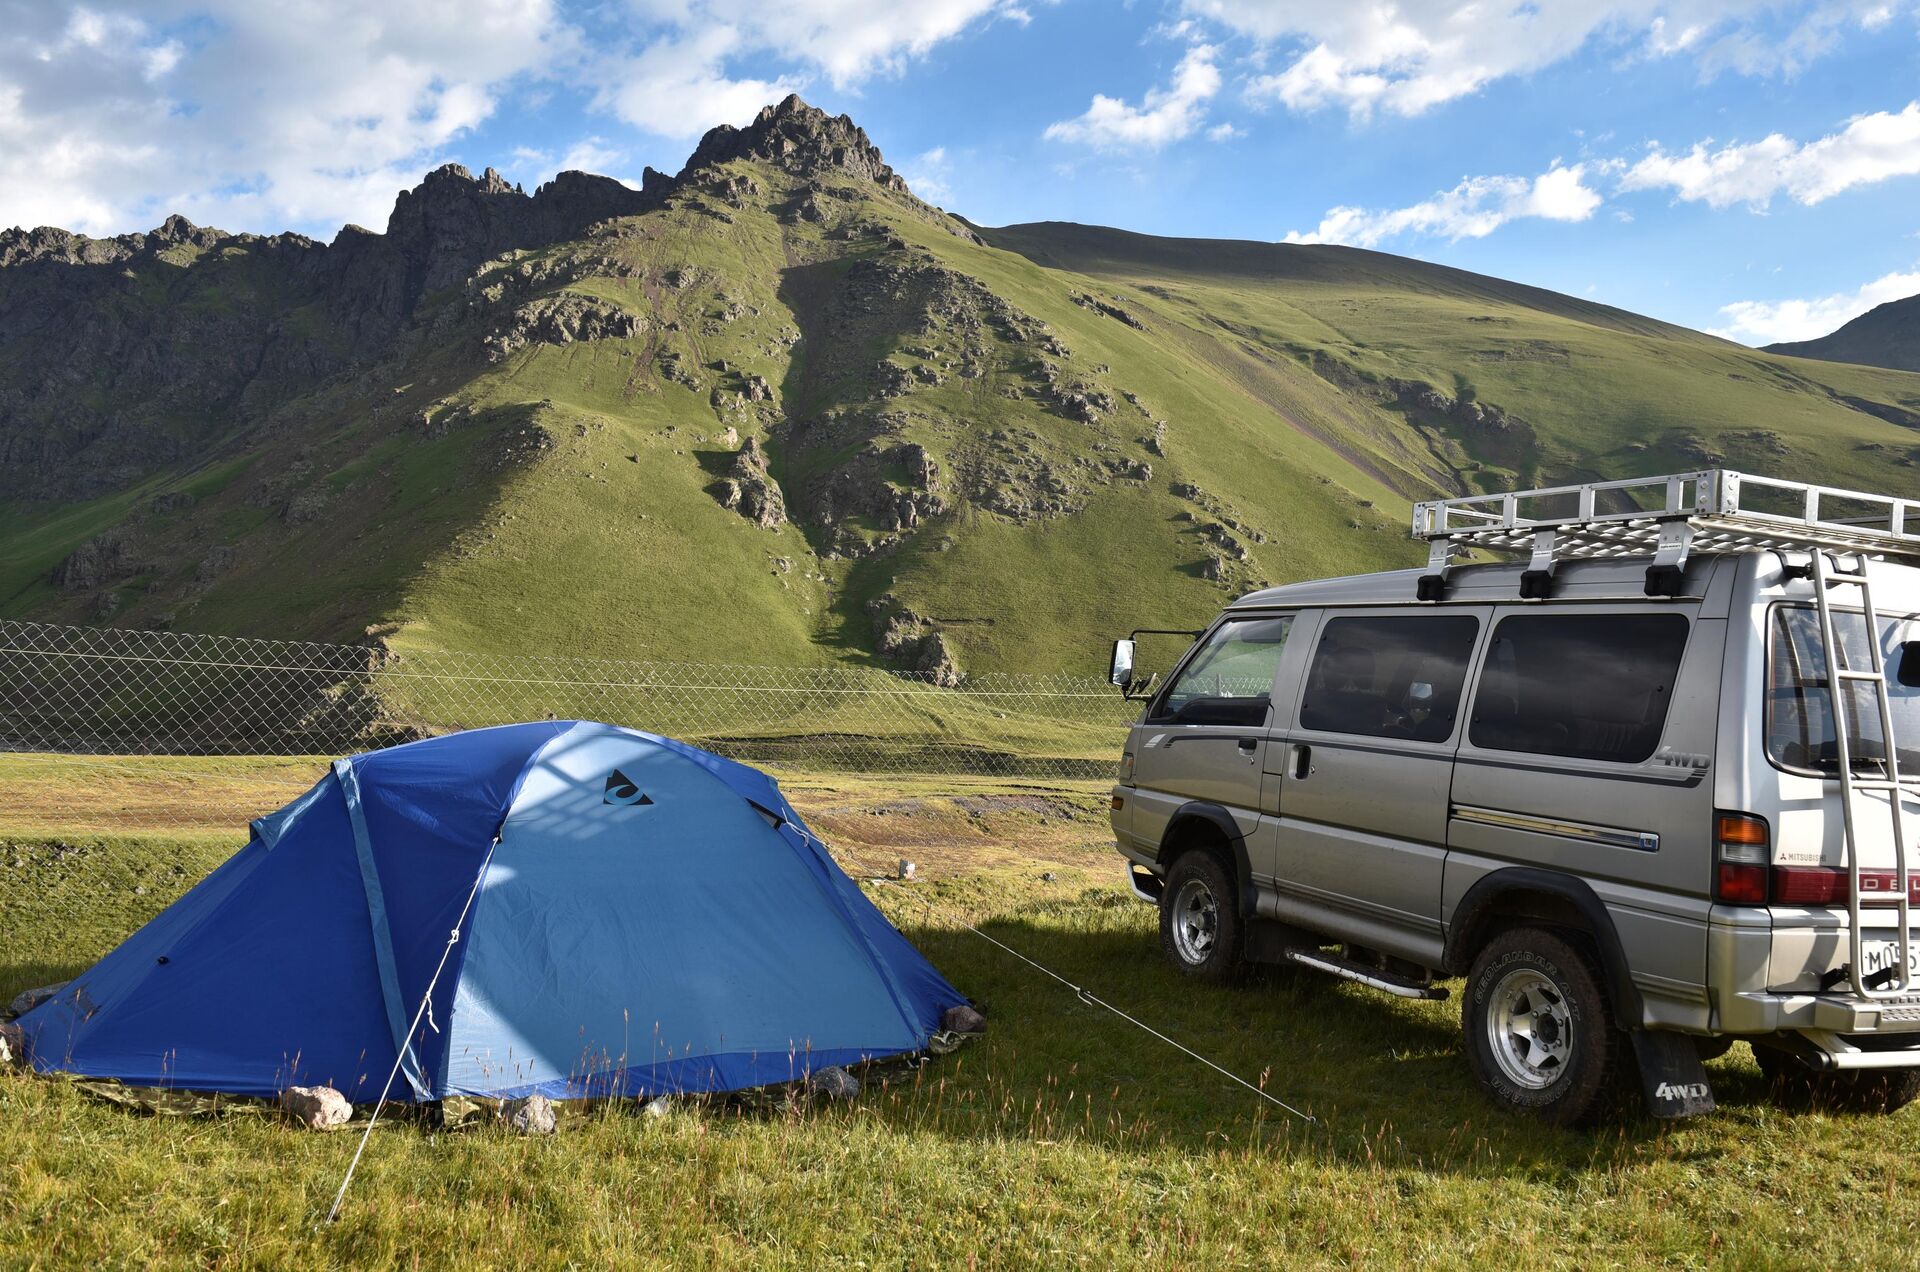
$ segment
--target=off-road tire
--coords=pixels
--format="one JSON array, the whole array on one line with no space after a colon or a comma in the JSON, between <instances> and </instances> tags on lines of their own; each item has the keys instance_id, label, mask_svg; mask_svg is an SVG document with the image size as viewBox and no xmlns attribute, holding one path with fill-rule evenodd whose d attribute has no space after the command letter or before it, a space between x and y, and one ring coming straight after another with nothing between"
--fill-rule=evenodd
<instances>
[{"instance_id":1,"label":"off-road tire","mask_svg":"<svg viewBox=\"0 0 1920 1272\"><path fill-rule=\"evenodd\" d=\"M1481 949L1469 973L1462 1015L1463 1039L1469 1066L1487 1095L1502 1108L1557 1126L1583 1125L1606 1115L1617 1105L1625 1066L1623 1044L1599 968L1577 937L1544 928L1520 927L1500 932Z\"/></svg>"},{"instance_id":2,"label":"off-road tire","mask_svg":"<svg viewBox=\"0 0 1920 1272\"><path fill-rule=\"evenodd\" d=\"M1767 1081L1769 1098L1778 1106L1798 1111L1813 1110L1865 1114L1892 1114L1920 1096L1920 1069L1862 1070L1819 1072L1808 1068L1783 1052L1757 1044L1752 1051Z\"/></svg>"},{"instance_id":3,"label":"off-road tire","mask_svg":"<svg viewBox=\"0 0 1920 1272\"><path fill-rule=\"evenodd\" d=\"M1239 912L1237 891L1231 873L1218 856L1203 850L1190 850L1178 858L1164 880L1160 901L1160 932L1163 951L1170 962L1184 975L1204 983L1225 984L1237 979L1244 970L1243 948L1244 924ZM1196 912L1193 903L1202 896L1212 900L1204 912ZM1211 924L1205 940L1192 929Z\"/></svg>"}]
</instances>

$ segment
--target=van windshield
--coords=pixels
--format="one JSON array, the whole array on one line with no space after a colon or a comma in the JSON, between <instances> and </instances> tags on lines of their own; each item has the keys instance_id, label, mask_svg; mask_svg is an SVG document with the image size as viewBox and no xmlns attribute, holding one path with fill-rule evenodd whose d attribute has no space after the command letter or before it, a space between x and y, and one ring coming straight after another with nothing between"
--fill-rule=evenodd
<instances>
[{"instance_id":1,"label":"van windshield","mask_svg":"<svg viewBox=\"0 0 1920 1272\"><path fill-rule=\"evenodd\" d=\"M1781 607L1776 610L1770 642L1767 690L1767 747L1769 756L1784 767L1838 773L1839 763L1832 704L1817 612L1813 608ZM1899 674L1904 643L1920 639L1920 621L1910 617L1881 618L1877 637L1886 669L1901 774L1920 774L1920 685L1902 684ZM1872 682L1851 681L1840 691L1848 717L1854 770L1881 773L1887 751ZM1835 610L1834 620L1845 666L1858 671L1870 668L1864 615Z\"/></svg>"},{"instance_id":2,"label":"van windshield","mask_svg":"<svg viewBox=\"0 0 1920 1272\"><path fill-rule=\"evenodd\" d=\"M1258 724L1264 721L1267 703L1293 621L1293 615L1227 621L1216 629L1163 695L1153 718L1187 723Z\"/></svg>"}]
</instances>

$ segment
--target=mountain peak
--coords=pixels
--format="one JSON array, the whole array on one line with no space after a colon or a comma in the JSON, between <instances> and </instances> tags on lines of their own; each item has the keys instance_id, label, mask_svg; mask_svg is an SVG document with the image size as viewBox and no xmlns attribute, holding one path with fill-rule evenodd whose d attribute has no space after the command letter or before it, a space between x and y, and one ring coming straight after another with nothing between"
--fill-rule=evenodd
<instances>
[{"instance_id":1,"label":"mountain peak","mask_svg":"<svg viewBox=\"0 0 1920 1272\"><path fill-rule=\"evenodd\" d=\"M1765 352L1823 360L1876 366L1896 370L1920 371L1920 294L1880 304L1824 336L1808 340L1765 345Z\"/></svg>"},{"instance_id":2,"label":"mountain peak","mask_svg":"<svg viewBox=\"0 0 1920 1272\"><path fill-rule=\"evenodd\" d=\"M796 93L762 109L745 129L722 124L707 132L679 175L681 180L694 171L741 158L769 163L801 176L814 176L828 170L840 170L893 191L907 192L907 184L887 163L862 129L844 114L835 118L804 102Z\"/></svg>"}]
</instances>

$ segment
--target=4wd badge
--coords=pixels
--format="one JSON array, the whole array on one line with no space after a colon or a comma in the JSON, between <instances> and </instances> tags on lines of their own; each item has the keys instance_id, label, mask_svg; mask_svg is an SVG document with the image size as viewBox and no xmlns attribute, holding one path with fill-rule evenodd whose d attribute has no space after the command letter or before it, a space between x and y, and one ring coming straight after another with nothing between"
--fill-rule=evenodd
<instances>
[{"instance_id":1,"label":"4wd badge","mask_svg":"<svg viewBox=\"0 0 1920 1272\"><path fill-rule=\"evenodd\" d=\"M606 780L603 803L608 805L627 806L649 805L654 802L643 792L635 782L616 768Z\"/></svg>"}]
</instances>

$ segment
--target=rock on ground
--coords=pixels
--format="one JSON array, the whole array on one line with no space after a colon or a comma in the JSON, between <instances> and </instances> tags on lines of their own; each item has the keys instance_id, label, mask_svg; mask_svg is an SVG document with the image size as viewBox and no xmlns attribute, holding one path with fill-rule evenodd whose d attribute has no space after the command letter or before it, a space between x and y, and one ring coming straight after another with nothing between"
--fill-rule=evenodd
<instances>
[{"instance_id":1,"label":"rock on ground","mask_svg":"<svg viewBox=\"0 0 1920 1272\"><path fill-rule=\"evenodd\" d=\"M12 999L7 1010L7 1015L17 1017L22 1015L57 995L69 982L63 982L24 990Z\"/></svg>"},{"instance_id":2,"label":"rock on ground","mask_svg":"<svg viewBox=\"0 0 1920 1272\"><path fill-rule=\"evenodd\" d=\"M815 1071L809 1078L809 1088L817 1096L830 1101L848 1101L856 1097L861 1091L861 1082L842 1066L830 1066Z\"/></svg>"},{"instance_id":3,"label":"rock on ground","mask_svg":"<svg viewBox=\"0 0 1920 1272\"><path fill-rule=\"evenodd\" d=\"M947 1009L942 1018L942 1029L949 1032L964 1033L975 1033L984 1031L986 1024L984 1016L972 1006L965 1004L960 1004Z\"/></svg>"},{"instance_id":4,"label":"rock on ground","mask_svg":"<svg viewBox=\"0 0 1920 1272\"><path fill-rule=\"evenodd\" d=\"M346 1124L353 1116L353 1107L341 1092L329 1086L291 1087L281 1093L279 1104L293 1119L311 1129L330 1130Z\"/></svg>"},{"instance_id":5,"label":"rock on ground","mask_svg":"<svg viewBox=\"0 0 1920 1272\"><path fill-rule=\"evenodd\" d=\"M501 1117L515 1133L530 1135L548 1135L554 1133L557 1123L554 1105L548 1097L535 1093L528 1096L507 1101L501 1108Z\"/></svg>"}]
</instances>

